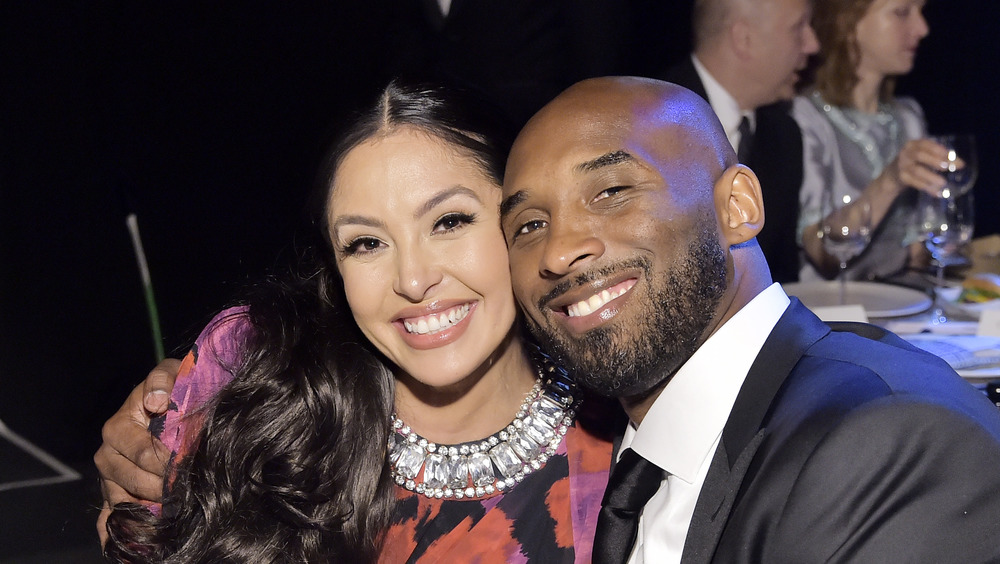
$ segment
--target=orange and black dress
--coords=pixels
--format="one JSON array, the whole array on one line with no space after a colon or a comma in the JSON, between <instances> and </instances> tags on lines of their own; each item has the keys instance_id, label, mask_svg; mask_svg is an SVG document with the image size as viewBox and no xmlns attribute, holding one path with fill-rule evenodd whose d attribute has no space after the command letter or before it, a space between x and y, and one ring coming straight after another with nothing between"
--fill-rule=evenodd
<instances>
[{"instance_id":1,"label":"orange and black dress","mask_svg":"<svg viewBox=\"0 0 1000 564\"><path fill-rule=\"evenodd\" d=\"M489 564L530 562L547 563L589 563L601 500L607 483L612 444L575 425L569 428L561 445L539 470L527 475L510 489L479 499L436 499L397 487L399 502L394 520L387 534L380 563L442 563L463 562Z\"/></svg>"},{"instance_id":2,"label":"orange and black dress","mask_svg":"<svg viewBox=\"0 0 1000 564\"><path fill-rule=\"evenodd\" d=\"M513 563L524 562L553 563L589 563L601 500L607 483L612 449L611 443L567 419L562 438L553 441L553 447L543 463L506 487L459 498L453 495L436 497L408 489L401 484L397 489L398 504L379 559L380 563ZM201 408L234 377L226 367L236 365L243 333L250 328L243 311L238 308L221 312L200 336L182 364L166 415L154 421L152 430L172 452L170 463L171 472L177 468L179 460L190 454L205 414ZM174 477L168 472L168 488Z\"/></svg>"}]
</instances>

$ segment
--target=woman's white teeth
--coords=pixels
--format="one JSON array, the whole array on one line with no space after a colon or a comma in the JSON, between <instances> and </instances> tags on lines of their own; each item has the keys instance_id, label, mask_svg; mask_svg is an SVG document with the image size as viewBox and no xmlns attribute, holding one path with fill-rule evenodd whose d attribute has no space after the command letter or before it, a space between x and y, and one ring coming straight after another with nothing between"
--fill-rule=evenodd
<instances>
[{"instance_id":1,"label":"woman's white teeth","mask_svg":"<svg viewBox=\"0 0 1000 564\"><path fill-rule=\"evenodd\" d=\"M627 292L629 288L625 288L617 291L610 291L606 289L597 294L593 295L589 299L578 302L567 307L567 313L569 317L585 316L590 314L602 307L610 301L622 295Z\"/></svg>"},{"instance_id":2,"label":"woman's white teeth","mask_svg":"<svg viewBox=\"0 0 1000 564\"><path fill-rule=\"evenodd\" d=\"M434 333L448 328L465 318L469 311L469 304L463 304L463 305L452 308L445 312L439 314L435 314L404 320L404 326L408 333L425 334Z\"/></svg>"}]
</instances>

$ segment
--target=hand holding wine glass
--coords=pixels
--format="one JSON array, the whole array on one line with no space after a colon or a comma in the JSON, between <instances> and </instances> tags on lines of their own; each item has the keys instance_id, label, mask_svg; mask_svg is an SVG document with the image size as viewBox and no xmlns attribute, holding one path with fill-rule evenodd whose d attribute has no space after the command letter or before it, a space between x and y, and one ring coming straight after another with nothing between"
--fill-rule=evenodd
<instances>
[{"instance_id":1,"label":"hand holding wine glass","mask_svg":"<svg viewBox=\"0 0 1000 564\"><path fill-rule=\"evenodd\" d=\"M934 141L945 147L949 151L941 173L945 178L947 185L941 195L945 198L953 196L958 197L962 196L970 190L976 181L978 174L977 156L974 136L967 134L952 134L932 137Z\"/></svg>"}]
</instances>

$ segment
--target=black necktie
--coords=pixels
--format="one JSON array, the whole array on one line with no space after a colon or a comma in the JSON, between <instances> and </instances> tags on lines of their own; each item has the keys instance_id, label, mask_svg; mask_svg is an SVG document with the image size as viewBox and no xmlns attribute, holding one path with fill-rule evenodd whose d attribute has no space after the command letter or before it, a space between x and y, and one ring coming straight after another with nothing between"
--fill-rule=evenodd
<instances>
[{"instance_id":1,"label":"black necktie","mask_svg":"<svg viewBox=\"0 0 1000 564\"><path fill-rule=\"evenodd\" d=\"M745 164L748 162L753 143L753 132L750 125L750 122L747 116L743 116L738 127L740 138L737 149L737 156L740 163Z\"/></svg>"},{"instance_id":2,"label":"black necktie","mask_svg":"<svg viewBox=\"0 0 1000 564\"><path fill-rule=\"evenodd\" d=\"M594 564L619 564L627 562L637 535L639 517L645 504L659 488L664 474L663 470L640 456L631 449L625 449L611 474L608 486L603 499L597 525L593 557Z\"/></svg>"}]
</instances>

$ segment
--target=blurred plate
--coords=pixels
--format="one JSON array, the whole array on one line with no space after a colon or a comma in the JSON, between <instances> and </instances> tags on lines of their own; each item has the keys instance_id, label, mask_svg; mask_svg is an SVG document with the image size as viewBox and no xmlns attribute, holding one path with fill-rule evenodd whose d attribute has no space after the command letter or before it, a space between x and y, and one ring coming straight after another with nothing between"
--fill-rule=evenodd
<instances>
[{"instance_id":1,"label":"blurred plate","mask_svg":"<svg viewBox=\"0 0 1000 564\"><path fill-rule=\"evenodd\" d=\"M848 281L846 289L846 304L852 305L856 304L863 305L869 318L883 318L907 316L920 313L930 308L933 300L925 293L905 287L866 281ZM839 304L840 281L822 281L818 282L789 283L782 285L788 295L798 297L803 304L810 308L835 306Z\"/></svg>"},{"instance_id":2,"label":"blurred plate","mask_svg":"<svg viewBox=\"0 0 1000 564\"><path fill-rule=\"evenodd\" d=\"M985 302L971 303L967 303L959 302L958 299L962 291L961 286L951 286L951 287L936 288L937 295L940 301L943 302L946 310L957 310L966 314L975 319L979 319L983 311L994 309L1000 309L1000 299L989 300Z\"/></svg>"}]
</instances>

